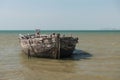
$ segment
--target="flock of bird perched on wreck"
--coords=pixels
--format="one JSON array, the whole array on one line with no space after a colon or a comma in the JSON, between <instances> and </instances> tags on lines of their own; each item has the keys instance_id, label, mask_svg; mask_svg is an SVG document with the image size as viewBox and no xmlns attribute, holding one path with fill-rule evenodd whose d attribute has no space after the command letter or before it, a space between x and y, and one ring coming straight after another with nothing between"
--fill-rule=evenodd
<instances>
[{"instance_id":1,"label":"flock of bird perched on wreck","mask_svg":"<svg viewBox=\"0 0 120 80\"><path fill-rule=\"evenodd\" d=\"M23 51L24 51L24 53L28 55L28 57L34 56L37 57L43 57L52 58L59 59L59 58L71 56L73 52L75 49L77 42L78 44L78 39L77 37L75 38L71 36L67 36L59 34L53 33L48 35L44 34L42 34L41 35L40 30L36 30L36 33L34 34L28 35L30 34L25 35L19 34L19 41Z\"/></svg>"}]
</instances>

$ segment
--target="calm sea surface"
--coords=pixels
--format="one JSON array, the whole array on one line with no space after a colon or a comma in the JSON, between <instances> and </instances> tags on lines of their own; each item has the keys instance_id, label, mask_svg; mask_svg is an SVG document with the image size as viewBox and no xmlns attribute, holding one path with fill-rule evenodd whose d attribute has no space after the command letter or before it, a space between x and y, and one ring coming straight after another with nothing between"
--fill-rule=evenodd
<instances>
[{"instance_id":1,"label":"calm sea surface","mask_svg":"<svg viewBox=\"0 0 120 80\"><path fill-rule=\"evenodd\" d=\"M120 31L42 31L42 33L47 34L54 32L58 32L64 34L71 35L72 33L72 36L79 37L79 42L76 47L76 50L73 55L69 58L59 60L42 58L37 58L33 57L30 59L27 58L27 55L24 54L21 49L20 44L19 46L18 34L23 33L21 34L34 33L34 31L0 31L0 80L119 80L120 78Z\"/></svg>"}]
</instances>

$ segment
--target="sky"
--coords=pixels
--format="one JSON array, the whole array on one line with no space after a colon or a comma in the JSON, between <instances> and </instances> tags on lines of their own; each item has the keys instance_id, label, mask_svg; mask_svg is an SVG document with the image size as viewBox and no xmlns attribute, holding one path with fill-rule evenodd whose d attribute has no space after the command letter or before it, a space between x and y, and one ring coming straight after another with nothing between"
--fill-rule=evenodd
<instances>
[{"instance_id":1,"label":"sky","mask_svg":"<svg viewBox=\"0 0 120 80\"><path fill-rule=\"evenodd\" d=\"M39 29L37 28L44 30L93 30L116 29L120 29L120 0L0 0L0 30L30 30Z\"/></svg>"}]
</instances>

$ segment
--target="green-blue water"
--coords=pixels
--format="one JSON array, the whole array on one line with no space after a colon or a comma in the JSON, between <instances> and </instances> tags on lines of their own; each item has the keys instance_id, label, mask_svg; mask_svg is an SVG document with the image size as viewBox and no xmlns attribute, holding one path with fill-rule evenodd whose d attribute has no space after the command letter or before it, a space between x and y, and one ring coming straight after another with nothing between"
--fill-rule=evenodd
<instances>
[{"instance_id":1,"label":"green-blue water","mask_svg":"<svg viewBox=\"0 0 120 80\"><path fill-rule=\"evenodd\" d=\"M81 31L79 30L75 31L73 30L69 31L63 30L65 31L56 30L58 31L53 30L47 31L49 30L42 30L41 33L46 34L53 33L53 32L65 34L74 36L79 38L79 42L76 47L77 50L75 52L70 58L58 60L41 58L34 58L28 59L26 55L22 52L20 45L19 46L18 34L28 34L34 33L34 31L26 30L20 30L14 31L16 30L12 30L6 31L8 30L4 30L0 31L0 80L119 80L120 76L120 32L118 29L117 31L113 30L107 31L103 30L99 31Z\"/></svg>"},{"instance_id":2,"label":"green-blue water","mask_svg":"<svg viewBox=\"0 0 120 80\"><path fill-rule=\"evenodd\" d=\"M120 33L120 30L41 30L41 32L46 33L54 33L52 32L59 33ZM0 30L0 33L34 33L36 31L32 30Z\"/></svg>"}]
</instances>

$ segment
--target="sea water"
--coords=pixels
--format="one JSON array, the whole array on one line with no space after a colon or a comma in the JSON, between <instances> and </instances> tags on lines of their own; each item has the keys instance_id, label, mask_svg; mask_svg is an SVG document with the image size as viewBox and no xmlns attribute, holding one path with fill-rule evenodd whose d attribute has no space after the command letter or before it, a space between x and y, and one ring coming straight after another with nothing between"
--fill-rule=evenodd
<instances>
[{"instance_id":1,"label":"sea water","mask_svg":"<svg viewBox=\"0 0 120 80\"><path fill-rule=\"evenodd\" d=\"M74 31L57 31L53 30L49 31L41 31L41 33L45 34L49 34L54 32L57 33L65 34L71 36L78 37L79 39L79 41L77 45L76 44L76 49L74 53L71 57L58 60L55 59L41 58L32 57L31 59L28 59L27 55L26 55L23 53L19 44L18 35L21 34L33 34L34 32L35 31L25 30L20 30L22 31L16 30L12 30L10 31L0 31L0 80L119 80L120 78L120 31L78 31L80 30Z\"/></svg>"}]
</instances>

